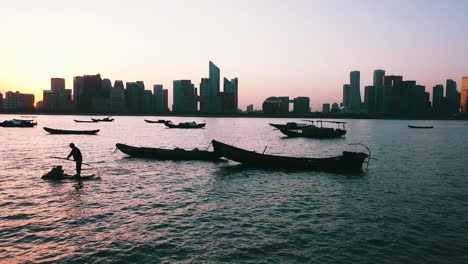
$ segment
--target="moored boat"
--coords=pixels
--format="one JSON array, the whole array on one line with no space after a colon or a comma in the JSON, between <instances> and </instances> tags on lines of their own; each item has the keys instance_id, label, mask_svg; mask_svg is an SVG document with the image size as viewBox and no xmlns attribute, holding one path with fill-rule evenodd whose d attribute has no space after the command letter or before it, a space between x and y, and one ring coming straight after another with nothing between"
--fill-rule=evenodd
<instances>
[{"instance_id":1,"label":"moored boat","mask_svg":"<svg viewBox=\"0 0 468 264\"><path fill-rule=\"evenodd\" d=\"M297 130L303 129L309 127L310 127L314 126L309 124L303 123L289 122L285 124L276 124L270 123L268 124L278 129L282 129Z\"/></svg>"},{"instance_id":2,"label":"moored boat","mask_svg":"<svg viewBox=\"0 0 468 264\"><path fill-rule=\"evenodd\" d=\"M164 123L167 121L165 120L149 120L145 119L144 118L145 122L150 123Z\"/></svg>"},{"instance_id":3,"label":"moored boat","mask_svg":"<svg viewBox=\"0 0 468 264\"><path fill-rule=\"evenodd\" d=\"M106 118L98 119L90 118L93 120L91 121L98 122L113 122L114 120L115 119L108 117L104 117Z\"/></svg>"},{"instance_id":4,"label":"moored boat","mask_svg":"<svg viewBox=\"0 0 468 264\"><path fill-rule=\"evenodd\" d=\"M220 159L219 154L211 151L200 150L196 149L192 150L186 150L178 148L172 149L153 148L145 147L136 147L124 144L117 143L116 146L120 151L130 156L139 158L143 158L165 160L200 160L215 161Z\"/></svg>"},{"instance_id":5,"label":"moored boat","mask_svg":"<svg viewBox=\"0 0 468 264\"><path fill-rule=\"evenodd\" d=\"M90 135L94 135L101 130L98 129L96 130L70 130L56 129L45 127L43 127L43 129L51 134L77 134Z\"/></svg>"},{"instance_id":6,"label":"moored boat","mask_svg":"<svg viewBox=\"0 0 468 264\"><path fill-rule=\"evenodd\" d=\"M37 122L35 122L32 120L14 119L12 120L6 120L1 123L0 122L0 127L33 127L37 125Z\"/></svg>"},{"instance_id":7,"label":"moored boat","mask_svg":"<svg viewBox=\"0 0 468 264\"><path fill-rule=\"evenodd\" d=\"M95 123L98 121L90 120L74 120L75 122L80 123Z\"/></svg>"},{"instance_id":8,"label":"moored boat","mask_svg":"<svg viewBox=\"0 0 468 264\"><path fill-rule=\"evenodd\" d=\"M320 139L329 138L339 138L345 135L347 131L345 129L345 122L335 121L328 121L318 120L317 123L321 125L317 126L311 126L301 129L301 131L294 131L290 129L285 128L280 130L283 134L289 137L295 137L318 138L322 138ZM323 122L328 123L333 123L338 125L338 128L323 127Z\"/></svg>"},{"instance_id":9,"label":"moored boat","mask_svg":"<svg viewBox=\"0 0 468 264\"><path fill-rule=\"evenodd\" d=\"M203 123L197 124L197 123L193 121L194 122L182 122L176 125L177 124L173 124L171 121L168 121L164 122L165 126L169 128L182 128L186 129L199 128L204 128L206 124L207 123Z\"/></svg>"},{"instance_id":10,"label":"moored boat","mask_svg":"<svg viewBox=\"0 0 468 264\"><path fill-rule=\"evenodd\" d=\"M435 126L422 126L408 125L408 128L424 129L431 129Z\"/></svg>"},{"instance_id":11,"label":"moored boat","mask_svg":"<svg viewBox=\"0 0 468 264\"><path fill-rule=\"evenodd\" d=\"M313 158L293 157L273 155L269 155L246 150L229 145L213 140L212 144L215 152L221 156L234 161L250 166L268 169L286 169L311 170L341 172L358 172L362 171L362 164L369 155L365 153L344 151L343 155L325 158Z\"/></svg>"}]
</instances>

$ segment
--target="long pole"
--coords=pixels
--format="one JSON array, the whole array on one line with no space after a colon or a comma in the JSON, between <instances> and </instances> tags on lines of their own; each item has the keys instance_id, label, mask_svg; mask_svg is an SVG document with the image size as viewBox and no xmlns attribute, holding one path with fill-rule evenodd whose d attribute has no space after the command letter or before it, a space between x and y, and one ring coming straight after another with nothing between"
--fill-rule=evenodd
<instances>
[{"instance_id":1,"label":"long pole","mask_svg":"<svg viewBox=\"0 0 468 264\"><path fill-rule=\"evenodd\" d=\"M66 160L70 161L75 162L74 160L70 160L65 158L59 157L49 157L52 158ZM87 163L82 162L82 164L92 167L92 166Z\"/></svg>"}]
</instances>

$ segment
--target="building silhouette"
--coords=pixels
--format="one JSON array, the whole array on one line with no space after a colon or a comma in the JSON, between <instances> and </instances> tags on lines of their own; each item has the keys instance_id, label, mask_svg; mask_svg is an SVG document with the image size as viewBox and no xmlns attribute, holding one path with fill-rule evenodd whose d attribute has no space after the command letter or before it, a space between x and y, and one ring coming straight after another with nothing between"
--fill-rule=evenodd
<instances>
[{"instance_id":1,"label":"building silhouette","mask_svg":"<svg viewBox=\"0 0 468 264\"><path fill-rule=\"evenodd\" d=\"M43 90L43 99L41 107L41 110L45 111L54 112L62 112L74 110L73 109L72 93L71 89L65 89L65 79L61 78L51 78L51 90Z\"/></svg>"},{"instance_id":2,"label":"building silhouette","mask_svg":"<svg viewBox=\"0 0 468 264\"><path fill-rule=\"evenodd\" d=\"M282 101L277 97L271 96L273 97L269 97L263 102L262 107L262 109L264 113L270 115L274 115L281 114L281 107Z\"/></svg>"},{"instance_id":3,"label":"building silhouette","mask_svg":"<svg viewBox=\"0 0 468 264\"><path fill-rule=\"evenodd\" d=\"M290 102L291 102L289 97L285 96L280 96L282 97L278 97L281 101L281 108L280 112L283 114L285 114L289 113L289 106Z\"/></svg>"},{"instance_id":4,"label":"building silhouette","mask_svg":"<svg viewBox=\"0 0 468 264\"><path fill-rule=\"evenodd\" d=\"M374 105L370 107L369 112L372 114L383 114L384 110L383 109L383 79L385 75L385 70L377 69L378 70L374 70L373 79L373 85L375 90L374 93L375 94ZM371 99L368 100L371 101Z\"/></svg>"},{"instance_id":5,"label":"building silhouette","mask_svg":"<svg viewBox=\"0 0 468 264\"><path fill-rule=\"evenodd\" d=\"M457 90L457 83L453 80L449 79L447 80L446 81L446 100L448 104L447 110L448 114L452 115L458 113L460 109L460 94Z\"/></svg>"},{"instance_id":6,"label":"building silhouette","mask_svg":"<svg viewBox=\"0 0 468 264\"><path fill-rule=\"evenodd\" d=\"M4 98L3 100L3 95L4 94L0 93L0 112L4 111L3 110L3 104Z\"/></svg>"},{"instance_id":7,"label":"building silhouette","mask_svg":"<svg viewBox=\"0 0 468 264\"><path fill-rule=\"evenodd\" d=\"M5 112L21 111L34 111L34 95L32 94L24 94L17 91L16 92L8 91L7 90L5 97L3 101L3 108Z\"/></svg>"},{"instance_id":8,"label":"building silhouette","mask_svg":"<svg viewBox=\"0 0 468 264\"><path fill-rule=\"evenodd\" d=\"M435 114L440 114L444 113L444 98L443 93L444 95L444 89L443 85L435 85L433 88L432 98L432 102L433 110Z\"/></svg>"},{"instance_id":9,"label":"building silhouette","mask_svg":"<svg viewBox=\"0 0 468 264\"><path fill-rule=\"evenodd\" d=\"M330 111L330 104L328 103L326 103L322 105L322 112L325 113L329 113Z\"/></svg>"},{"instance_id":10,"label":"building silhouette","mask_svg":"<svg viewBox=\"0 0 468 264\"><path fill-rule=\"evenodd\" d=\"M468 111L467 106L468 108L468 76L466 76L462 78L461 96L460 103L460 112L466 114Z\"/></svg>"},{"instance_id":11,"label":"building silhouette","mask_svg":"<svg viewBox=\"0 0 468 264\"><path fill-rule=\"evenodd\" d=\"M196 90L194 86L190 80L174 80L173 83L173 104L172 109L174 113L193 113L197 111L197 99Z\"/></svg>"},{"instance_id":12,"label":"building silhouette","mask_svg":"<svg viewBox=\"0 0 468 264\"><path fill-rule=\"evenodd\" d=\"M247 113L251 113L255 110L254 109L252 104L251 104L246 107L246 111Z\"/></svg>"},{"instance_id":13,"label":"building silhouette","mask_svg":"<svg viewBox=\"0 0 468 264\"><path fill-rule=\"evenodd\" d=\"M350 85L351 89L350 94L350 104L349 108L352 110L357 110L361 108L361 104L360 83L360 72L358 71L354 71L350 72Z\"/></svg>"},{"instance_id":14,"label":"building silhouette","mask_svg":"<svg viewBox=\"0 0 468 264\"><path fill-rule=\"evenodd\" d=\"M82 112L103 112L109 110L108 99L109 95L105 92L102 86L102 79L99 73L95 75L90 75L78 76L74 77L74 98L77 111Z\"/></svg>"},{"instance_id":15,"label":"building silhouette","mask_svg":"<svg viewBox=\"0 0 468 264\"><path fill-rule=\"evenodd\" d=\"M293 99L293 112L298 114L302 114L309 113L311 109L310 108L310 98L308 97L298 97Z\"/></svg>"},{"instance_id":16,"label":"building silhouette","mask_svg":"<svg viewBox=\"0 0 468 264\"><path fill-rule=\"evenodd\" d=\"M113 86L110 90L109 97L109 111L112 113L125 113L126 111L126 105L125 90L124 86L123 81L117 79L114 83L114 88Z\"/></svg>"},{"instance_id":17,"label":"building silhouette","mask_svg":"<svg viewBox=\"0 0 468 264\"><path fill-rule=\"evenodd\" d=\"M350 109L351 105L351 85L349 84L344 84L343 87L343 107L347 108L345 109Z\"/></svg>"},{"instance_id":18,"label":"building silhouette","mask_svg":"<svg viewBox=\"0 0 468 264\"><path fill-rule=\"evenodd\" d=\"M211 61L209 61L209 91L210 89L208 108L210 113L217 113L221 112L221 99L219 94L220 92L220 69Z\"/></svg>"},{"instance_id":19,"label":"building silhouette","mask_svg":"<svg viewBox=\"0 0 468 264\"><path fill-rule=\"evenodd\" d=\"M375 114L376 112L376 87L374 86L365 86L364 101L364 109L366 109L369 114Z\"/></svg>"}]
</instances>

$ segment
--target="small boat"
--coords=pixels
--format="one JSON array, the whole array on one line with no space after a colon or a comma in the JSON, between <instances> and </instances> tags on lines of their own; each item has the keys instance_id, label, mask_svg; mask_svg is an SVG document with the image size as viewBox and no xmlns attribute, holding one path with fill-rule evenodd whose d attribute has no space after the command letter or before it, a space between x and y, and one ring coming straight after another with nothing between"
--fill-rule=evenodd
<instances>
[{"instance_id":1,"label":"small boat","mask_svg":"<svg viewBox=\"0 0 468 264\"><path fill-rule=\"evenodd\" d=\"M435 126L420 126L408 125L408 128L424 129L431 129Z\"/></svg>"},{"instance_id":2,"label":"small boat","mask_svg":"<svg viewBox=\"0 0 468 264\"><path fill-rule=\"evenodd\" d=\"M278 129L285 129L294 130L298 130L313 126L313 125L308 124L304 123L289 122L285 124L276 124L270 123L268 124Z\"/></svg>"},{"instance_id":3,"label":"small boat","mask_svg":"<svg viewBox=\"0 0 468 264\"><path fill-rule=\"evenodd\" d=\"M37 122L33 122L33 120L15 119L11 120L6 120L1 123L0 122L0 127L33 127L37 125Z\"/></svg>"},{"instance_id":4,"label":"small boat","mask_svg":"<svg viewBox=\"0 0 468 264\"><path fill-rule=\"evenodd\" d=\"M104 117L106 118L98 119L90 118L93 120L91 121L98 122L113 122L114 120L115 119L108 117Z\"/></svg>"},{"instance_id":5,"label":"small boat","mask_svg":"<svg viewBox=\"0 0 468 264\"><path fill-rule=\"evenodd\" d=\"M327 121L319 120L315 121L321 126L311 126L301 129L301 131L294 131L290 129L285 128L280 130L283 134L289 137L296 137L319 138L339 138L345 135L347 131L345 129L345 122L335 121ZM338 128L333 128L323 127L323 122L328 123L333 123L338 125Z\"/></svg>"},{"instance_id":6,"label":"small boat","mask_svg":"<svg viewBox=\"0 0 468 264\"><path fill-rule=\"evenodd\" d=\"M171 121L167 121L163 123L169 128L182 128L186 129L197 128L204 128L206 124L207 123L203 123L197 124L197 123L193 121L194 122L184 122L180 123L177 125L173 124Z\"/></svg>"},{"instance_id":7,"label":"small boat","mask_svg":"<svg viewBox=\"0 0 468 264\"><path fill-rule=\"evenodd\" d=\"M149 120L145 119L144 118L145 122L150 123L164 123L167 121L165 120Z\"/></svg>"},{"instance_id":8,"label":"small boat","mask_svg":"<svg viewBox=\"0 0 468 264\"><path fill-rule=\"evenodd\" d=\"M186 150L178 148L172 149L151 148L145 147L136 147L124 144L117 143L116 146L120 151L130 156L139 158L143 158L165 160L198 160L215 161L220 159L220 156L216 153L209 151L200 150L196 149L192 150Z\"/></svg>"},{"instance_id":9,"label":"small boat","mask_svg":"<svg viewBox=\"0 0 468 264\"><path fill-rule=\"evenodd\" d=\"M98 121L90 120L74 120L75 122L80 123L95 123Z\"/></svg>"},{"instance_id":10,"label":"small boat","mask_svg":"<svg viewBox=\"0 0 468 264\"><path fill-rule=\"evenodd\" d=\"M358 172L362 171L362 165L369 156L369 155L365 153L344 151L342 155L333 157L323 158L312 158L294 157L271 155L263 154L246 150L232 146L213 140L212 144L215 152L221 156L226 158L243 164L249 166L267 169L285 169L308 170L328 171L337 172Z\"/></svg>"},{"instance_id":11,"label":"small boat","mask_svg":"<svg viewBox=\"0 0 468 264\"><path fill-rule=\"evenodd\" d=\"M99 129L95 130L68 130L56 129L45 127L43 127L43 129L51 134L77 134L90 135L94 135L100 131Z\"/></svg>"},{"instance_id":12,"label":"small boat","mask_svg":"<svg viewBox=\"0 0 468 264\"><path fill-rule=\"evenodd\" d=\"M80 176L65 174L63 168L62 170L62 166L57 166L52 168L52 170L42 176L42 179L49 180L67 180L65 179L72 180L82 181L85 180L91 180L95 178L95 174L80 175Z\"/></svg>"}]
</instances>

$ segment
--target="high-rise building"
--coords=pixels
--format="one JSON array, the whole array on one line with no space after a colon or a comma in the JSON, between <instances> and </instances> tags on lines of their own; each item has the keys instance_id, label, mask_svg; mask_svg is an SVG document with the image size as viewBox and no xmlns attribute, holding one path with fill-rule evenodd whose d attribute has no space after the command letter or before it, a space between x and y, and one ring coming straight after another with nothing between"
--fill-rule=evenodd
<instances>
[{"instance_id":1,"label":"high-rise building","mask_svg":"<svg viewBox=\"0 0 468 264\"><path fill-rule=\"evenodd\" d=\"M467 113L468 111L468 76L462 78L461 96L460 99L460 112L465 113Z\"/></svg>"},{"instance_id":2,"label":"high-rise building","mask_svg":"<svg viewBox=\"0 0 468 264\"><path fill-rule=\"evenodd\" d=\"M351 85L347 84L344 84L343 87L343 102L342 102L344 107L348 109L350 108L351 104Z\"/></svg>"},{"instance_id":3,"label":"high-rise building","mask_svg":"<svg viewBox=\"0 0 468 264\"><path fill-rule=\"evenodd\" d=\"M114 87L110 90L109 103L109 111L113 113L123 113L126 111L125 94L125 90L123 87L123 82L121 81L116 81ZM120 83L117 82L122 82L120 86Z\"/></svg>"},{"instance_id":4,"label":"high-rise building","mask_svg":"<svg viewBox=\"0 0 468 264\"><path fill-rule=\"evenodd\" d=\"M209 106L210 112L221 112L221 99L219 95L220 91L220 70L213 62L209 61L209 81L210 97L210 101Z\"/></svg>"},{"instance_id":5,"label":"high-rise building","mask_svg":"<svg viewBox=\"0 0 468 264\"><path fill-rule=\"evenodd\" d=\"M124 84L122 80L116 80L114 83L114 88L119 89L125 89Z\"/></svg>"},{"instance_id":6,"label":"high-rise building","mask_svg":"<svg viewBox=\"0 0 468 264\"><path fill-rule=\"evenodd\" d=\"M25 94L19 93L17 90L15 93L11 91L7 91L6 94L3 104L4 109L6 112L11 111L34 111L34 95L32 94Z\"/></svg>"},{"instance_id":7,"label":"high-rise building","mask_svg":"<svg viewBox=\"0 0 468 264\"><path fill-rule=\"evenodd\" d=\"M374 86L365 86L364 106L368 113L371 114L375 114L376 112L376 103L375 101L376 97L375 93L376 91L376 87Z\"/></svg>"},{"instance_id":8,"label":"high-rise building","mask_svg":"<svg viewBox=\"0 0 468 264\"><path fill-rule=\"evenodd\" d=\"M229 81L227 78L224 78L224 89L223 87L224 93L228 96L224 96L224 98L228 98L227 102L224 102L223 103L223 112L237 112L238 106L238 78L235 78ZM225 106L225 103L229 104Z\"/></svg>"},{"instance_id":9,"label":"high-rise building","mask_svg":"<svg viewBox=\"0 0 468 264\"><path fill-rule=\"evenodd\" d=\"M339 111L339 107L338 103L333 103L331 108L331 112L338 112Z\"/></svg>"},{"instance_id":10,"label":"high-rise building","mask_svg":"<svg viewBox=\"0 0 468 264\"><path fill-rule=\"evenodd\" d=\"M443 85L436 85L433 87L433 91L432 95L433 97L432 104L434 113L439 114L443 113L443 92L444 88Z\"/></svg>"},{"instance_id":11,"label":"high-rise building","mask_svg":"<svg viewBox=\"0 0 468 264\"><path fill-rule=\"evenodd\" d=\"M155 85L153 86L154 98L154 108L156 113L163 113L163 106L164 108L163 102L164 98L163 97L163 85Z\"/></svg>"},{"instance_id":12,"label":"high-rise building","mask_svg":"<svg viewBox=\"0 0 468 264\"><path fill-rule=\"evenodd\" d=\"M192 113L197 111L196 90L194 86L190 80L174 80L173 83L173 104L172 111L178 113Z\"/></svg>"},{"instance_id":13,"label":"high-rise building","mask_svg":"<svg viewBox=\"0 0 468 264\"><path fill-rule=\"evenodd\" d=\"M308 97L298 97L293 99L293 112L302 114L305 113L309 113L311 109L310 108L310 98Z\"/></svg>"},{"instance_id":14,"label":"high-rise building","mask_svg":"<svg viewBox=\"0 0 468 264\"><path fill-rule=\"evenodd\" d=\"M326 104L323 104L322 108L322 112L325 113L329 113L330 111L330 104L328 103L324 103Z\"/></svg>"},{"instance_id":15,"label":"high-rise building","mask_svg":"<svg viewBox=\"0 0 468 264\"><path fill-rule=\"evenodd\" d=\"M51 90L43 90L43 101L41 106L41 110L58 112L71 111L73 107L72 98L72 91L69 89L65 89L65 79L59 78L51 78Z\"/></svg>"},{"instance_id":16,"label":"high-rise building","mask_svg":"<svg viewBox=\"0 0 468 264\"><path fill-rule=\"evenodd\" d=\"M380 69L376 69L378 70L374 70L373 81L373 85L375 88L375 96L374 105L375 103L374 109L376 114L382 114L383 112L383 79L385 75L385 71Z\"/></svg>"},{"instance_id":17,"label":"high-rise building","mask_svg":"<svg viewBox=\"0 0 468 264\"><path fill-rule=\"evenodd\" d=\"M108 110L108 98L102 88L102 79L99 73L95 75L87 75L74 77L74 97L77 111L82 112L100 112Z\"/></svg>"},{"instance_id":18,"label":"high-rise building","mask_svg":"<svg viewBox=\"0 0 468 264\"><path fill-rule=\"evenodd\" d=\"M110 80L108 79L103 79L102 82L102 87L104 95L105 96L109 96L110 92L110 91L112 88L112 84Z\"/></svg>"},{"instance_id":19,"label":"high-rise building","mask_svg":"<svg viewBox=\"0 0 468 264\"><path fill-rule=\"evenodd\" d=\"M350 84L351 88L350 101L350 109L355 110L360 109L361 107L361 103L360 84L360 72L358 71L353 71L351 72L350 73Z\"/></svg>"},{"instance_id":20,"label":"high-rise building","mask_svg":"<svg viewBox=\"0 0 468 264\"><path fill-rule=\"evenodd\" d=\"M401 84L403 80L403 76L388 75L390 76L384 76L383 83L383 93L382 100L383 114L398 114L400 107L400 96Z\"/></svg>"},{"instance_id":21,"label":"high-rise building","mask_svg":"<svg viewBox=\"0 0 468 264\"><path fill-rule=\"evenodd\" d=\"M142 113L144 112L145 104L145 95L144 84L141 80L136 82L126 82L126 104L128 112L133 113Z\"/></svg>"},{"instance_id":22,"label":"high-rise building","mask_svg":"<svg viewBox=\"0 0 468 264\"><path fill-rule=\"evenodd\" d=\"M455 114L459 112L460 106L460 94L457 90L457 84L454 80L448 79L446 82L446 90L447 108L448 114Z\"/></svg>"},{"instance_id":23,"label":"high-rise building","mask_svg":"<svg viewBox=\"0 0 468 264\"><path fill-rule=\"evenodd\" d=\"M3 110L3 96L1 92L0 94L0 112L4 111Z\"/></svg>"},{"instance_id":24,"label":"high-rise building","mask_svg":"<svg viewBox=\"0 0 468 264\"><path fill-rule=\"evenodd\" d=\"M153 94L151 90L144 90L144 101L143 112L146 113L153 113L154 111L154 98Z\"/></svg>"},{"instance_id":25,"label":"high-rise building","mask_svg":"<svg viewBox=\"0 0 468 264\"><path fill-rule=\"evenodd\" d=\"M210 86L210 79L208 78L202 78L200 84L200 99L199 97L200 105L200 112L205 113L210 112L211 93Z\"/></svg>"},{"instance_id":26,"label":"high-rise building","mask_svg":"<svg viewBox=\"0 0 468 264\"><path fill-rule=\"evenodd\" d=\"M251 104L247 106L246 111L248 113L252 113L254 111L253 106L252 104Z\"/></svg>"},{"instance_id":27,"label":"high-rise building","mask_svg":"<svg viewBox=\"0 0 468 264\"><path fill-rule=\"evenodd\" d=\"M167 89L163 89L163 112L169 112L168 103L168 91Z\"/></svg>"}]
</instances>

